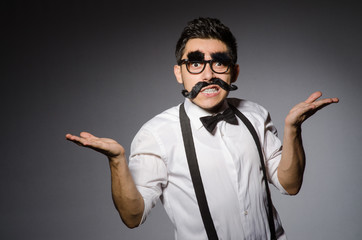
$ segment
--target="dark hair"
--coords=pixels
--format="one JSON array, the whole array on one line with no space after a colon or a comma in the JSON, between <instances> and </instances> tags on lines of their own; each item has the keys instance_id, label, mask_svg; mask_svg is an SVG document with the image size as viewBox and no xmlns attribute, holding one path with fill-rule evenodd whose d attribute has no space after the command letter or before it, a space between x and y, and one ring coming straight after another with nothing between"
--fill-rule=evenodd
<instances>
[{"instance_id":1,"label":"dark hair","mask_svg":"<svg viewBox=\"0 0 362 240\"><path fill-rule=\"evenodd\" d=\"M190 21L184 29L177 43L175 53L177 63L180 64L181 59L184 52L185 47L188 40L197 38L206 39L216 39L221 41L226 44L231 58L234 64L236 63L237 59L237 46L235 38L231 32L229 28L222 24L221 21L215 18L198 18Z\"/></svg>"}]
</instances>

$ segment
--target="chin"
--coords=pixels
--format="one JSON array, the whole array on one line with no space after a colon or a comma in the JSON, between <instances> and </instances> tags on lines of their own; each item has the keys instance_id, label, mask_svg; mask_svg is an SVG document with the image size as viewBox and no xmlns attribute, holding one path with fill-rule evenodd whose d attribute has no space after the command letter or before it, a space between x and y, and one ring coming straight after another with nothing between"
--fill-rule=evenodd
<instances>
[{"instance_id":1,"label":"chin","mask_svg":"<svg viewBox=\"0 0 362 240\"><path fill-rule=\"evenodd\" d=\"M217 96L213 97L209 97L197 99L198 100L196 104L200 107L207 111L212 113L216 113L219 112L220 108L223 106L224 102L228 95L227 93L221 92L222 93Z\"/></svg>"},{"instance_id":2,"label":"chin","mask_svg":"<svg viewBox=\"0 0 362 240\"><path fill-rule=\"evenodd\" d=\"M223 103L224 98L223 100L215 102L208 102L192 101L201 108L209 112L214 113L218 112L218 111L223 104Z\"/></svg>"}]
</instances>

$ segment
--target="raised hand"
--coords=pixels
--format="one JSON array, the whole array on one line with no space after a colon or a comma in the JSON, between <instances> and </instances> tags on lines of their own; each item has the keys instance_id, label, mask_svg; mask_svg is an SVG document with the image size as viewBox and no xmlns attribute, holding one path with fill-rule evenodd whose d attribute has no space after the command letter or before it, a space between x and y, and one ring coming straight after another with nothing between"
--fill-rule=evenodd
<instances>
[{"instance_id":1,"label":"raised hand","mask_svg":"<svg viewBox=\"0 0 362 240\"><path fill-rule=\"evenodd\" d=\"M123 147L118 143L115 140L107 138L99 138L87 132L81 132L79 137L71 134L66 134L66 139L75 143L80 146L87 147L104 154L108 157L113 158L125 154L125 151Z\"/></svg>"},{"instance_id":2,"label":"raised hand","mask_svg":"<svg viewBox=\"0 0 362 240\"><path fill-rule=\"evenodd\" d=\"M322 92L317 91L309 96L305 101L294 106L290 111L285 120L284 136L283 141L283 150L281 160L278 167L278 178L281 184L288 193L293 195L298 193L302 185L305 166L305 155L302 142L301 129L301 124L320 109L333 103L337 103L340 99L336 98L329 98L318 100L322 95Z\"/></svg>"},{"instance_id":3,"label":"raised hand","mask_svg":"<svg viewBox=\"0 0 362 240\"><path fill-rule=\"evenodd\" d=\"M287 128L289 126L292 127L300 127L303 122L319 110L329 105L330 104L339 102L339 98L327 98L318 100L322 95L321 91L317 91L312 94L304 101L294 106L290 111L285 120L285 124Z\"/></svg>"},{"instance_id":4,"label":"raised hand","mask_svg":"<svg viewBox=\"0 0 362 240\"><path fill-rule=\"evenodd\" d=\"M82 132L79 137L71 134L66 134L66 139L84 147L87 147L104 154L108 157L111 173L111 178L112 196L116 207L124 223L131 228L138 226L142 218L144 207L144 201L136 186L129 170L125 156L125 149L113 139L96 137L91 134L86 132Z\"/></svg>"}]
</instances>

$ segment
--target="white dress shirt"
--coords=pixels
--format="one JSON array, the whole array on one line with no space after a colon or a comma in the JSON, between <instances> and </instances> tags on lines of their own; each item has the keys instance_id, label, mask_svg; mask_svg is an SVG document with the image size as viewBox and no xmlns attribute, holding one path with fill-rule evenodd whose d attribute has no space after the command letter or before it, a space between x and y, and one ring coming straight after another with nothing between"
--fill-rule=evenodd
<instances>
[{"instance_id":1,"label":"white dress shirt","mask_svg":"<svg viewBox=\"0 0 362 240\"><path fill-rule=\"evenodd\" d=\"M185 110L190 120L198 162L210 211L219 239L227 240L232 239L270 239L270 233L267 214L267 200L262 170L256 145L249 131L238 117L238 125L229 124L224 121L219 122L212 135L204 128L199 118L210 114L187 99L185 99ZM179 106L175 106L158 115L146 123L137 134L132 142L129 166L138 189L144 198L145 208L142 220L144 222L151 209L160 198L168 215L174 226L176 240L201 240L207 238L195 194L187 162L181 131L179 117ZM250 121L257 132L263 150L268 181L278 188L282 193L287 194L278 181L277 169L281 156L281 143L267 111L255 103L249 101L229 98L229 102L239 109ZM286 239L278 214L274 210L274 220L276 232L278 239ZM222 110L229 106L226 100Z\"/></svg>"}]
</instances>

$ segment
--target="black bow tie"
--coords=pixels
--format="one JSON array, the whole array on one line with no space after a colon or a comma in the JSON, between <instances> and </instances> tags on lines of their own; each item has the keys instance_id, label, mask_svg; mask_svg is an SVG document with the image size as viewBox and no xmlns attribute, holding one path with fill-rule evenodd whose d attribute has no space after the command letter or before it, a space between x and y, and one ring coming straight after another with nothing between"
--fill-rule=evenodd
<instances>
[{"instance_id":1,"label":"black bow tie","mask_svg":"<svg viewBox=\"0 0 362 240\"><path fill-rule=\"evenodd\" d=\"M223 120L231 124L237 125L237 119L234 113L231 108L227 108L223 113L219 113L213 116L209 116L201 117L200 120L206 129L207 129L211 134L219 121Z\"/></svg>"}]
</instances>

